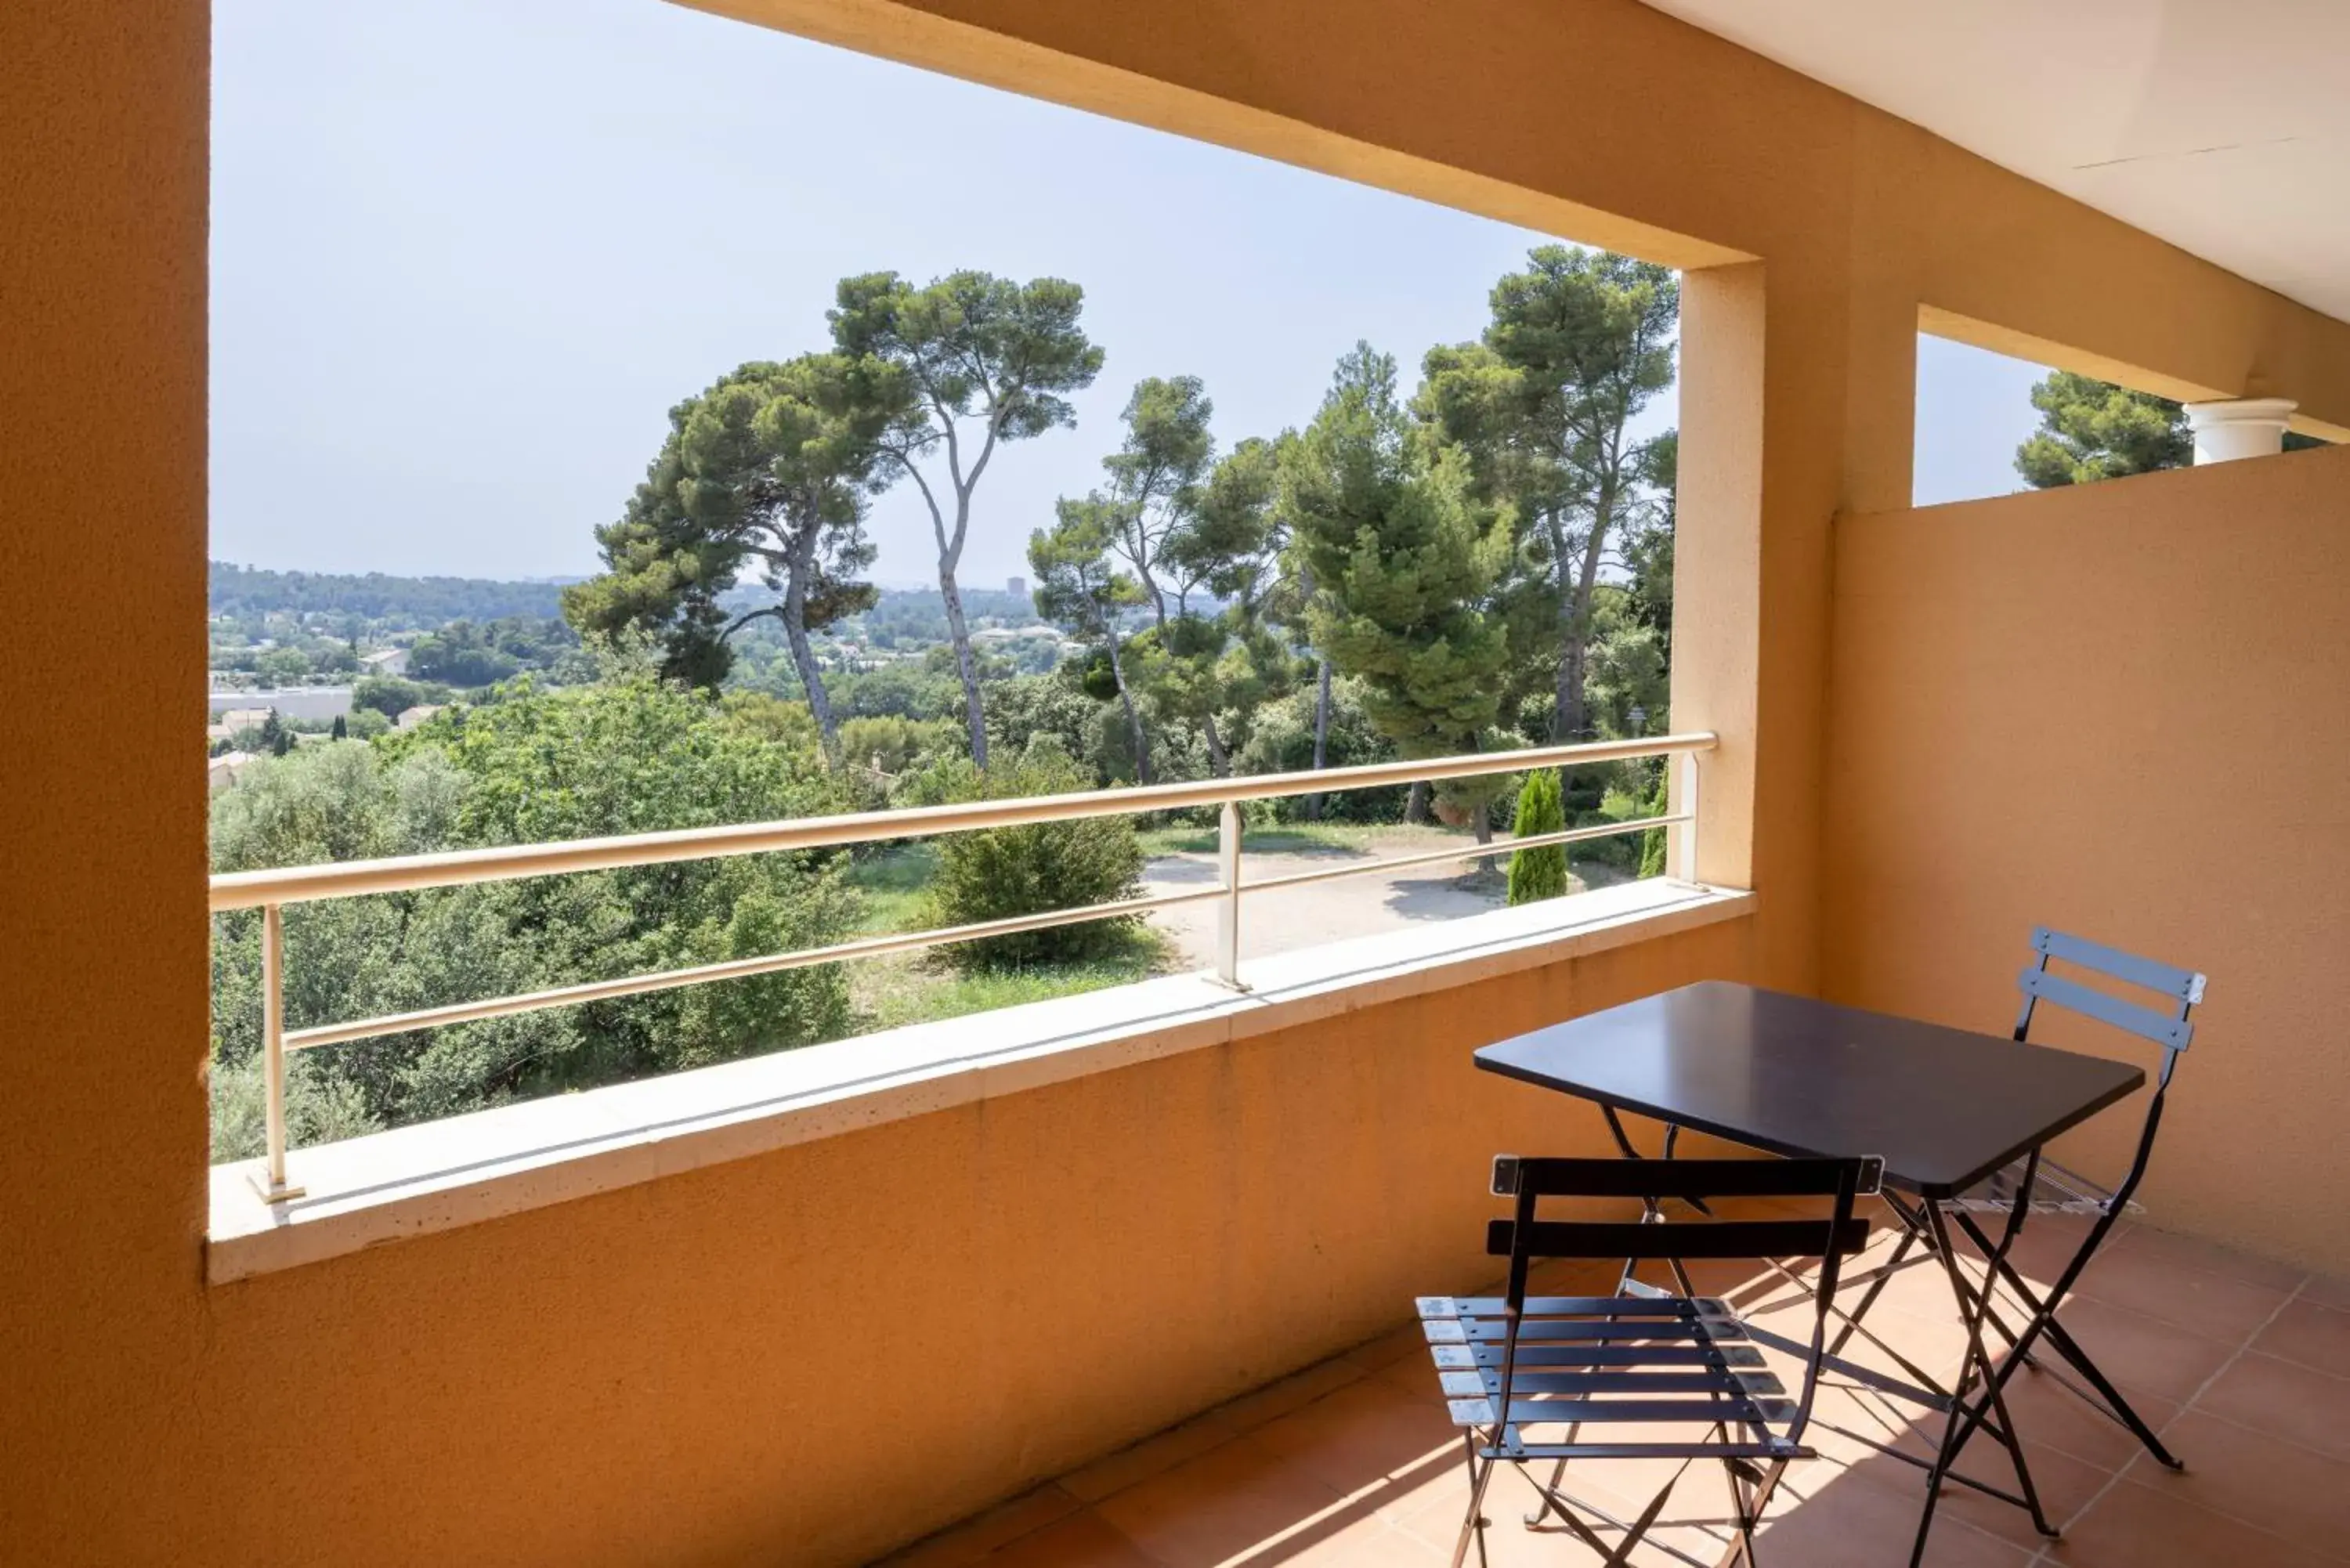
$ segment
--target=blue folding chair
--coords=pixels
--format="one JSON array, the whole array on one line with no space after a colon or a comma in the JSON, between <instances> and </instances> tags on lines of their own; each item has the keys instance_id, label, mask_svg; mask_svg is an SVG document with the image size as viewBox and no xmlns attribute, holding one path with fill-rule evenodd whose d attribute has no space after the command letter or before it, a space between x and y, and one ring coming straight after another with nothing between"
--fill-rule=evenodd
<instances>
[{"instance_id":1,"label":"blue folding chair","mask_svg":"<svg viewBox=\"0 0 2350 1568\"><path fill-rule=\"evenodd\" d=\"M2002 1385L2019 1364L2050 1370L2030 1357L2034 1345L2043 1336L2095 1391L2084 1390L2059 1376L2068 1387L2134 1434L2153 1458L2172 1469L2184 1468L2055 1318L2055 1313L2118 1220L2134 1207L2133 1196L2146 1174L2177 1063L2193 1039L2192 1010L2204 1000L2207 977L2042 926L2032 936L2034 961L2018 976L2022 1002L2012 1037L2023 1043L2044 1005L2085 1017L2158 1045L2161 1060L2131 1161L2122 1179L2109 1189L2043 1157L2030 1183L2013 1168L1955 1206L1958 1224L1988 1258L1995 1248L1970 1212L2008 1212L2020 1204L2033 1211L2087 1213L2095 1217L2069 1262L2043 1298L2002 1258L1998 1272L2031 1314L2020 1330L2011 1331L1993 1313L1991 1324L2013 1347L1999 1380ZM2095 988L2050 969L2051 961L2160 996L2162 1003L2154 1007ZM1981 1420L1979 1409L1960 1429L1960 1443Z\"/></svg>"}]
</instances>

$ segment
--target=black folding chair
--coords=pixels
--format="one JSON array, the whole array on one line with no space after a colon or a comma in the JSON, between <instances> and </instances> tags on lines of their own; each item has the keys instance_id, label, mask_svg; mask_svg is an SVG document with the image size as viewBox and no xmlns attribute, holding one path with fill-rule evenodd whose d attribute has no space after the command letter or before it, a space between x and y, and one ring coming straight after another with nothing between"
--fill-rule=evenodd
<instances>
[{"instance_id":1,"label":"black folding chair","mask_svg":"<svg viewBox=\"0 0 2350 1568\"><path fill-rule=\"evenodd\" d=\"M1998 1265L1999 1279L2022 1301L2029 1316L2021 1330L2010 1330L1993 1309L1989 1322L2013 1347L1998 1382L2002 1386L2015 1365L2029 1364L2055 1376L2103 1414L2129 1429L2155 1459L2174 1469L2184 1468L2054 1316L2118 1220L2134 1206L2131 1200L2147 1168L2177 1061L2192 1041L2191 1012L2204 998L2207 977L2042 927L2032 935L2035 961L2018 977L2022 1000L2013 1038L2025 1042L2042 1004L2090 1018L2159 1045L2162 1056L2133 1157L2120 1183L2109 1189L2043 1157L2037 1163L2037 1180L2012 1168L1953 1205L1955 1220L1985 1257L1994 1256L1992 1244L1972 1215L1982 1212L2008 1213L2021 1204L2030 1212L2064 1211L2095 1216L2074 1255L2043 1299L2003 1257ZM2049 968L2052 960L2163 997L2159 1010L2084 984ZM2085 1390L2032 1358L2033 1347L2043 1335L2095 1390ZM1955 1435L1960 1445L1982 1418L1978 1409Z\"/></svg>"},{"instance_id":2,"label":"black folding chair","mask_svg":"<svg viewBox=\"0 0 2350 1568\"><path fill-rule=\"evenodd\" d=\"M1418 1310L1454 1424L1462 1428L1471 1494L1451 1563L1461 1568L1472 1542L1485 1563L1485 1494L1497 1464L1517 1465L1544 1499L1530 1528L1555 1511L1566 1529L1617 1568L1653 1529L1679 1478L1699 1459L1720 1460L1730 1480L1736 1532L1719 1564L1753 1566L1754 1531L1788 1463L1814 1455L1802 1442L1816 1391L1827 1320L1842 1260L1866 1246L1869 1221L1854 1214L1856 1197L1877 1190L1883 1162L1873 1158L1629 1160L1500 1157L1493 1163L1492 1191L1515 1199L1513 1218L1489 1222L1487 1253L1510 1259L1504 1295L1494 1298L1420 1297ZM1706 1260L1819 1258L1814 1324L1799 1396L1791 1400L1731 1309L1720 1299L1681 1296L1528 1297L1529 1267L1538 1259ZM1662 1459L1683 1461L1638 1519L1627 1523L1560 1489L1558 1469L1545 1483L1526 1469L1537 1460ZM1668 1197L1699 1204L1720 1199L1830 1198L1827 1218L1662 1221L1659 1203ZM1535 1209L1541 1199L1640 1199L1652 1222L1538 1220ZM1711 1427L1712 1440L1659 1441L1586 1437L1586 1428L1636 1424ZM1696 1568L1714 1568L1660 1538L1652 1543ZM1528 1431L1563 1426L1555 1440Z\"/></svg>"}]
</instances>

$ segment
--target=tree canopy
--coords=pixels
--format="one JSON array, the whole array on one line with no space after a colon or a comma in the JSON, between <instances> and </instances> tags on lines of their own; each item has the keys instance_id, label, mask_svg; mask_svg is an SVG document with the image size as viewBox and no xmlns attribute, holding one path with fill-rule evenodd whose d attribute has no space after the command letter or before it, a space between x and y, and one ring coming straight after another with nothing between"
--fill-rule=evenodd
<instances>
[{"instance_id":1,"label":"tree canopy","mask_svg":"<svg viewBox=\"0 0 2350 1568\"><path fill-rule=\"evenodd\" d=\"M2016 449L2016 471L2033 488L2045 489L2188 465L2192 462L2193 442L2182 404L2065 370L2054 370L2033 388L2030 400L2042 417L2039 429Z\"/></svg>"},{"instance_id":2,"label":"tree canopy","mask_svg":"<svg viewBox=\"0 0 2350 1568\"><path fill-rule=\"evenodd\" d=\"M1282 500L1296 550L1317 587L1308 616L1315 640L1342 672L1357 678L1370 719L1407 758L1474 751L1498 713L1508 645L1490 598L1511 562L1510 517L1477 497L1463 453L1419 441L1399 397L1395 359L1360 343L1341 360L1317 416L1291 447L1282 472Z\"/></svg>"},{"instance_id":3,"label":"tree canopy","mask_svg":"<svg viewBox=\"0 0 2350 1568\"><path fill-rule=\"evenodd\" d=\"M1492 321L1478 342L1430 349L1417 410L1443 441L1461 449L1480 498L1510 507L1519 530L1523 589L1512 618L1522 640L1542 647L1535 662L1553 678L1552 740L1583 740L1592 732L1584 691L1601 566L1642 519L1653 444L1630 439L1629 421L1672 384L1679 283L1668 268L1609 254L1547 244L1530 253L1526 268L1501 278L1491 295Z\"/></svg>"},{"instance_id":4,"label":"tree canopy","mask_svg":"<svg viewBox=\"0 0 2350 1568\"><path fill-rule=\"evenodd\" d=\"M807 634L875 603L875 589L859 576L875 555L862 529L869 497L879 485L886 432L910 415L910 386L900 369L877 358L811 353L786 362L748 362L671 412L671 432L619 519L597 531L607 573L565 591L565 611L580 629L605 637L637 630L660 644L664 675L714 690L730 665L729 638L757 618L774 617L784 626L795 665L829 756L837 761L837 727ZM773 603L731 617L718 601L747 568L777 597Z\"/></svg>"},{"instance_id":5,"label":"tree canopy","mask_svg":"<svg viewBox=\"0 0 2350 1568\"><path fill-rule=\"evenodd\" d=\"M971 522L973 493L1000 442L1027 440L1075 424L1075 411L1066 395L1091 385L1105 358L1081 327L1083 289L1062 279L1040 278L1023 285L983 272L963 270L919 288L889 271L842 279L827 320L840 353L883 361L904 375L908 399L885 432L881 451L919 488L932 522L940 584L965 703L965 717L974 762L984 770L988 750L978 673L956 577ZM935 459L944 465L942 486L924 472L924 462Z\"/></svg>"}]
</instances>

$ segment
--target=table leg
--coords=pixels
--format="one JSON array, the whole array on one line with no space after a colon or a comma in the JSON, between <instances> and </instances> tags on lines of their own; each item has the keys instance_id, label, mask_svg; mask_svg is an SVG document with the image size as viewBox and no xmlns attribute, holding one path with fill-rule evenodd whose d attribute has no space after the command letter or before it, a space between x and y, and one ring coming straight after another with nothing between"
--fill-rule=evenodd
<instances>
[{"instance_id":1,"label":"table leg","mask_svg":"<svg viewBox=\"0 0 2350 1568\"><path fill-rule=\"evenodd\" d=\"M2022 1210L2014 1208L1993 1251L1981 1292L1974 1292L1960 1267L1939 1202L1929 1199L1923 1206L1936 1251L1940 1255L1967 1334L1966 1356L1936 1460L1929 1471L1925 1501L1911 1558L1911 1568L1922 1563L1941 1485L1961 1452L1965 1439L1978 1426L1989 1430L2008 1449L2028 1511L2041 1534L2053 1538L2057 1535L2043 1510L2021 1442L2003 1400L2002 1368L1993 1365L1981 1337L1999 1270L2021 1226ZM1971 1408L1966 1397L1979 1376L1986 1387L1985 1397ZM2024 1185L2028 1191L2039 1160L2036 1149L2028 1160ZM1999 1425L1991 1427L1987 1412L1996 1409Z\"/></svg>"}]
</instances>

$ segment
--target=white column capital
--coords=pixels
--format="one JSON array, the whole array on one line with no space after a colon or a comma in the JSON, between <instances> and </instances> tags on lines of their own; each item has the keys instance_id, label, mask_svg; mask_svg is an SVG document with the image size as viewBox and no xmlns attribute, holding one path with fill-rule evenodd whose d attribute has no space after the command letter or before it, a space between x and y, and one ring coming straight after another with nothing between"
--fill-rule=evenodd
<instances>
[{"instance_id":1,"label":"white column capital","mask_svg":"<svg viewBox=\"0 0 2350 1568\"><path fill-rule=\"evenodd\" d=\"M2288 419L2298 405L2293 399L2261 398L2188 403L2184 407L2194 439L2194 462L2199 464L2280 453Z\"/></svg>"}]
</instances>

